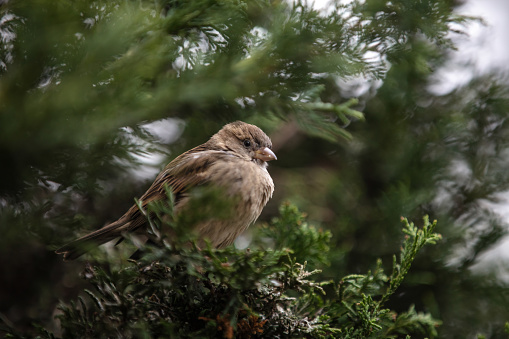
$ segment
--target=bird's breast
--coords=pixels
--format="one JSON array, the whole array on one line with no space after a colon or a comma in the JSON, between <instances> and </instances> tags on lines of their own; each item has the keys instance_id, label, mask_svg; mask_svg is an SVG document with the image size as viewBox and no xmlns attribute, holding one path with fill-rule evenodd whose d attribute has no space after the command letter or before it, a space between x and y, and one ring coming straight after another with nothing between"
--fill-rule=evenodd
<instances>
[{"instance_id":1,"label":"bird's breast","mask_svg":"<svg viewBox=\"0 0 509 339\"><path fill-rule=\"evenodd\" d=\"M217 162L211 168L211 182L218 183L225 188L229 195L240 197L245 203L260 206L260 211L267 202L273 193L274 187L273 181L265 167L261 166L254 162L251 162L240 159L234 159L225 163Z\"/></svg>"},{"instance_id":2,"label":"bird's breast","mask_svg":"<svg viewBox=\"0 0 509 339\"><path fill-rule=\"evenodd\" d=\"M233 203L231 217L228 221L224 220L220 222L211 221L208 226L202 225L200 232L204 235L213 240L214 245L221 248L232 243L234 239L249 227L258 217L273 193L274 187L273 181L265 167L261 166L257 163L229 157L229 159L223 159L223 161L216 161L210 168L210 181L222 187ZM204 234L211 232L215 234Z\"/></svg>"}]
</instances>

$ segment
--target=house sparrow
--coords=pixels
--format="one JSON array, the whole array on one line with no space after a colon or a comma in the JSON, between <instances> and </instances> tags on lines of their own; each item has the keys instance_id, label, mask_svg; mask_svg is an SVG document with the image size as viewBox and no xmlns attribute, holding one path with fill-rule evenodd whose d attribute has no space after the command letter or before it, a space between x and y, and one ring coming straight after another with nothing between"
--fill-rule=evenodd
<instances>
[{"instance_id":1,"label":"house sparrow","mask_svg":"<svg viewBox=\"0 0 509 339\"><path fill-rule=\"evenodd\" d=\"M142 207L153 201L167 201L166 187L170 188L174 197L174 211L177 216L181 213L194 213L185 206L191 206L193 188L212 187L220 189L232 202L230 206L231 216L224 218L209 218L198 222L193 228L201 240L208 239L215 248L223 248L229 245L258 218L263 208L272 196L274 188L273 180L267 171L268 161L277 159L272 149L271 140L261 129L253 125L238 121L226 125L206 142L182 154L169 163L156 178L154 182L140 199ZM128 234L147 234L148 223L146 217L135 204L119 219L56 250L56 254L63 254L65 260L73 260L85 253L91 244L99 245Z\"/></svg>"}]
</instances>

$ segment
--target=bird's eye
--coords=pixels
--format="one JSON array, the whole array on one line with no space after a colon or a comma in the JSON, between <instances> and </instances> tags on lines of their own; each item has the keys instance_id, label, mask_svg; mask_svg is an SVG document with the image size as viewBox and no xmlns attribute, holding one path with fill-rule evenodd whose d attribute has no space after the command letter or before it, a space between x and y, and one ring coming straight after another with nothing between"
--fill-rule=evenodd
<instances>
[{"instance_id":1,"label":"bird's eye","mask_svg":"<svg viewBox=\"0 0 509 339\"><path fill-rule=\"evenodd\" d=\"M246 139L243 141L243 145L246 147L250 147L251 145L251 144L250 140Z\"/></svg>"}]
</instances>

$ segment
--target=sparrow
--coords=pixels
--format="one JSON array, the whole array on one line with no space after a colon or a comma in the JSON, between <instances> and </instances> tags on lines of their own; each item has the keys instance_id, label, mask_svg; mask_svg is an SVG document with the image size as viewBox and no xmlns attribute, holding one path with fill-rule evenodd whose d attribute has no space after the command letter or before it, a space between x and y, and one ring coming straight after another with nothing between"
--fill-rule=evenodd
<instances>
[{"instance_id":1,"label":"sparrow","mask_svg":"<svg viewBox=\"0 0 509 339\"><path fill-rule=\"evenodd\" d=\"M149 203L160 201L168 201L167 188L173 193L173 210L175 215L197 212L193 203L193 191L203 187L211 187L220 189L224 197L231 200L229 217L207 218L192 226L201 241L208 240L212 246L219 249L228 246L258 218L263 208L272 196L274 189L274 183L267 170L267 161L278 160L272 149L271 140L259 127L239 121L235 121L226 125L206 142L180 155L168 164L158 175L152 184L139 200L142 211L136 203L119 219L73 241L56 250L57 255L62 253L64 260L73 260L84 254L92 245L97 246L118 238L121 240L129 234L147 235L150 227L144 211ZM200 209L206 210L208 206L200 206Z\"/></svg>"}]
</instances>

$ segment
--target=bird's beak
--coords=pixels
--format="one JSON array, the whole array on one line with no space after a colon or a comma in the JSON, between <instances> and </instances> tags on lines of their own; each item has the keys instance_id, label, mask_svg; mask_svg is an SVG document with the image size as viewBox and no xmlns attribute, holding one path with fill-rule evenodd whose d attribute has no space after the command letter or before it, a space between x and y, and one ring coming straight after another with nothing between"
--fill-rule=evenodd
<instances>
[{"instance_id":1,"label":"bird's beak","mask_svg":"<svg viewBox=\"0 0 509 339\"><path fill-rule=\"evenodd\" d=\"M273 151L267 147L255 151L255 155L254 158L259 159L265 161L277 160L277 158Z\"/></svg>"}]
</instances>

